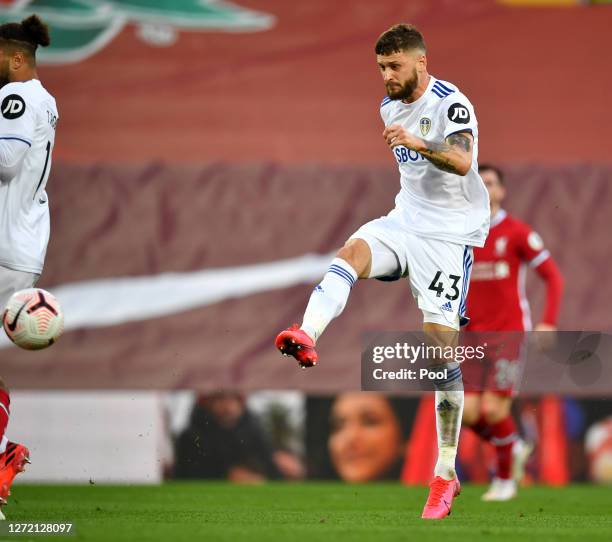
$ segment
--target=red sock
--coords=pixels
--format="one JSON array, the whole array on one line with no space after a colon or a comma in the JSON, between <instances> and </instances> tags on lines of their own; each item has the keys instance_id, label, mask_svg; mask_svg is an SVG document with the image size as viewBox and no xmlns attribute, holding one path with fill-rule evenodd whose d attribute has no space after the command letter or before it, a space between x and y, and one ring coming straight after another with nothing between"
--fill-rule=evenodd
<instances>
[{"instance_id":1,"label":"red sock","mask_svg":"<svg viewBox=\"0 0 612 542\"><path fill-rule=\"evenodd\" d=\"M9 418L10 408L10 398L8 392L4 390L0 390L0 441L5 433Z\"/></svg>"},{"instance_id":2,"label":"red sock","mask_svg":"<svg viewBox=\"0 0 612 542\"><path fill-rule=\"evenodd\" d=\"M517 438L516 427L513 417L510 415L495 424L489 424L482 414L477 421L471 428L477 434L484 440L491 443L495 447L497 460L497 477L503 479L510 479L512 466L512 447Z\"/></svg>"},{"instance_id":3,"label":"red sock","mask_svg":"<svg viewBox=\"0 0 612 542\"><path fill-rule=\"evenodd\" d=\"M497 477L503 479L510 479L512 466L512 448L517 439L516 425L512 416L508 416L495 424L490 425L491 436L490 441L495 447L497 458Z\"/></svg>"}]
</instances>

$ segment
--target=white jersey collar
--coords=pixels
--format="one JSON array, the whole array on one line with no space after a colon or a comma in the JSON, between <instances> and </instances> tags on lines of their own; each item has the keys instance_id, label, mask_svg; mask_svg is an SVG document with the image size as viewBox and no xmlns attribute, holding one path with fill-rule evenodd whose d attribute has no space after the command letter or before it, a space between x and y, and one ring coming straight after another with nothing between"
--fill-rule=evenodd
<instances>
[{"instance_id":1,"label":"white jersey collar","mask_svg":"<svg viewBox=\"0 0 612 542\"><path fill-rule=\"evenodd\" d=\"M496 226L502 222L507 216L507 212L503 209L501 207L493 217L491 217L490 223L490 227L492 227Z\"/></svg>"}]
</instances>

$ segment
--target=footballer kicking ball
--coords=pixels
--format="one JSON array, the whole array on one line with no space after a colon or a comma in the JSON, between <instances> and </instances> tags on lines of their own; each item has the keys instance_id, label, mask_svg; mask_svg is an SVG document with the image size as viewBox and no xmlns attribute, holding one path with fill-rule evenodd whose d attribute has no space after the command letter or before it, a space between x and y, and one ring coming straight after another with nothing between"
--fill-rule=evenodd
<instances>
[{"instance_id":1,"label":"footballer kicking ball","mask_svg":"<svg viewBox=\"0 0 612 542\"><path fill-rule=\"evenodd\" d=\"M56 298L47 291L37 288L31 288L16 292L12 295L7 304L2 317L3 327L9 339L19 347L29 350L36 350L45 348L53 344L62 335L64 324L64 319L62 310Z\"/></svg>"}]
</instances>

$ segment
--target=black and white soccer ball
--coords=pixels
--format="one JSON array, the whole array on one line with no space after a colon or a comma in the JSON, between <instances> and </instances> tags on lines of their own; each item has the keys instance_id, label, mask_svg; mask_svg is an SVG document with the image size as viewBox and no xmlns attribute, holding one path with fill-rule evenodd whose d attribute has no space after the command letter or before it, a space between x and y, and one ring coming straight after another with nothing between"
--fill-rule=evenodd
<instances>
[{"instance_id":1,"label":"black and white soccer ball","mask_svg":"<svg viewBox=\"0 0 612 542\"><path fill-rule=\"evenodd\" d=\"M61 336L64 326L64 317L60 304L52 294L39 288L31 288L16 292L12 295L7 304L2 317L3 327L9 339L19 347L29 350L36 350L45 348L53 344Z\"/></svg>"}]
</instances>

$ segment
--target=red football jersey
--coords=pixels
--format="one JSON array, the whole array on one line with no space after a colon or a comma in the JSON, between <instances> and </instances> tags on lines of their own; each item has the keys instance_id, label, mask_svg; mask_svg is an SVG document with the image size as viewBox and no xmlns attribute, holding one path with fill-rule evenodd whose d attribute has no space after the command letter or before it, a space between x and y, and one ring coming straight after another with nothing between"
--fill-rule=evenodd
<instances>
[{"instance_id":1,"label":"red football jersey","mask_svg":"<svg viewBox=\"0 0 612 542\"><path fill-rule=\"evenodd\" d=\"M474 262L467 301L467 315L471 318L467 330L478 331L527 331L532 329L532 324L529 306L525 293L525 282L527 267L535 268L548 259L551 255L544 249L541 237L527 225L509 215L502 209L492 218L489 235L483 248L474 248Z\"/></svg>"}]
</instances>

